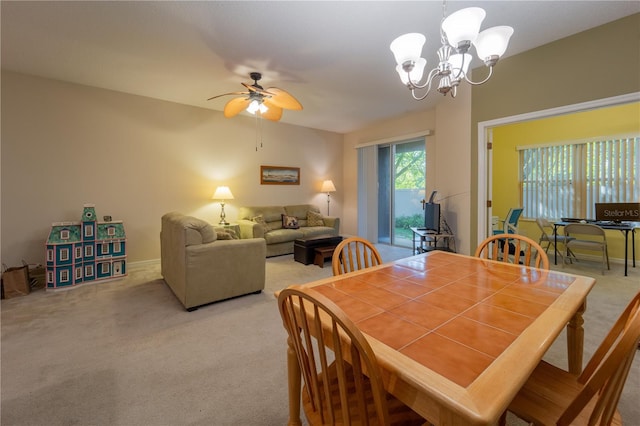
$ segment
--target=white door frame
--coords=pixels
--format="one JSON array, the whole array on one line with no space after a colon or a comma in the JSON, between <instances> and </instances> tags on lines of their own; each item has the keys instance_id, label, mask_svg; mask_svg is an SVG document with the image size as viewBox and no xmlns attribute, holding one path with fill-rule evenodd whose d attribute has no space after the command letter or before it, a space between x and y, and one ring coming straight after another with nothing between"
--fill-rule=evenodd
<instances>
[{"instance_id":1,"label":"white door frame","mask_svg":"<svg viewBox=\"0 0 640 426\"><path fill-rule=\"evenodd\" d=\"M487 236L487 230L491 228L491 208L487 208L487 201L491 195L490 191L492 167L490 154L487 149L487 143L491 140L492 128L508 124L544 118L594 109L640 101L640 91L629 94L623 95L554 108L491 120L478 123L478 200L477 241L481 243Z\"/></svg>"}]
</instances>

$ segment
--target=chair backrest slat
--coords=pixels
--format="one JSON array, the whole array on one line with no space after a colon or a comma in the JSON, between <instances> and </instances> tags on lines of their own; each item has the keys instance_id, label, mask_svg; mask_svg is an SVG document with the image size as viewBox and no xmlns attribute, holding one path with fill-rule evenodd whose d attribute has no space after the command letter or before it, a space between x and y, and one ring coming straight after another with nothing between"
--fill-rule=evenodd
<instances>
[{"instance_id":1,"label":"chair backrest slat","mask_svg":"<svg viewBox=\"0 0 640 426\"><path fill-rule=\"evenodd\" d=\"M339 275L357 270L363 269L378 265L382 263L381 257L375 246L370 242L365 239L358 237L345 238L335 249L332 258L333 275Z\"/></svg>"},{"instance_id":2,"label":"chair backrest slat","mask_svg":"<svg viewBox=\"0 0 640 426\"><path fill-rule=\"evenodd\" d=\"M610 423L617 405L640 339L640 291L630 303L614 325L594 354L578 379L584 386L559 419L558 425L569 425L597 393L597 399L589 423L594 425L598 423L605 426Z\"/></svg>"},{"instance_id":3,"label":"chair backrest slat","mask_svg":"<svg viewBox=\"0 0 640 426\"><path fill-rule=\"evenodd\" d=\"M375 411L376 424L389 424L389 416L385 391L375 355L368 342L359 330L337 305L315 290L298 286L292 286L281 291L278 297L278 303L284 326L289 336L290 345L294 348L304 381L307 394L315 412L321 413L321 424L369 424L371 413L367 410L372 404L366 395L373 395L373 404ZM330 384L338 382L338 392L333 392Z\"/></svg>"}]
</instances>

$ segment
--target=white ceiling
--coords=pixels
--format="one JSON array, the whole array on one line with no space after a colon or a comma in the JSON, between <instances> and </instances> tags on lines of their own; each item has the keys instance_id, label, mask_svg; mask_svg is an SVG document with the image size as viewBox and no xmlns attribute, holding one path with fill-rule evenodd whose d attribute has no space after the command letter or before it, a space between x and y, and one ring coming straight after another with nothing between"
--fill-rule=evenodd
<instances>
[{"instance_id":1,"label":"white ceiling","mask_svg":"<svg viewBox=\"0 0 640 426\"><path fill-rule=\"evenodd\" d=\"M305 106L303 111L285 111L281 121L302 126L339 132L356 130L374 121L431 107L442 95L432 93L426 101L414 101L394 70L395 62L388 46L395 37L407 32L421 32L428 38L423 53L430 69L436 62L435 52L439 45L439 26L442 16L442 3L438 1L155 1L114 2L74 1L17 2L1 1L1 65L5 69L221 111L231 96L206 101L210 96L244 89L239 82L252 83L247 74L251 71L263 72L263 87L276 86L293 94ZM640 1L448 1L447 14L468 6L482 6L488 13L481 29L497 25L509 25L516 29L505 56L510 56L640 11ZM473 67L482 65L475 58ZM500 62L494 72L500 73Z\"/></svg>"}]
</instances>

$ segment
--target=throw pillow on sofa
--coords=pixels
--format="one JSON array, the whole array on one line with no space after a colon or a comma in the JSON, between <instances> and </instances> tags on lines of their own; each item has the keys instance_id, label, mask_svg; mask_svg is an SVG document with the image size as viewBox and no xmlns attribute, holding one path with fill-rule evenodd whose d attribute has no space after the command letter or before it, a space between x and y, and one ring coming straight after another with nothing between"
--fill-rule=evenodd
<instances>
[{"instance_id":1,"label":"throw pillow on sofa","mask_svg":"<svg viewBox=\"0 0 640 426\"><path fill-rule=\"evenodd\" d=\"M236 234L236 232L232 229L216 229L216 235L218 240L232 240L239 239L239 238Z\"/></svg>"},{"instance_id":2,"label":"throw pillow on sofa","mask_svg":"<svg viewBox=\"0 0 640 426\"><path fill-rule=\"evenodd\" d=\"M294 216L287 216L289 215L282 214L282 227L285 229L299 229L298 219Z\"/></svg>"},{"instance_id":3,"label":"throw pillow on sofa","mask_svg":"<svg viewBox=\"0 0 640 426\"><path fill-rule=\"evenodd\" d=\"M262 225L265 233L271 230L270 228L264 219L263 215L257 215L259 216L252 217L251 220L252 221Z\"/></svg>"},{"instance_id":4,"label":"throw pillow on sofa","mask_svg":"<svg viewBox=\"0 0 640 426\"><path fill-rule=\"evenodd\" d=\"M312 211L308 211L307 216L307 226L311 227L318 226L325 226L324 219L323 221L323 216L319 213Z\"/></svg>"}]
</instances>

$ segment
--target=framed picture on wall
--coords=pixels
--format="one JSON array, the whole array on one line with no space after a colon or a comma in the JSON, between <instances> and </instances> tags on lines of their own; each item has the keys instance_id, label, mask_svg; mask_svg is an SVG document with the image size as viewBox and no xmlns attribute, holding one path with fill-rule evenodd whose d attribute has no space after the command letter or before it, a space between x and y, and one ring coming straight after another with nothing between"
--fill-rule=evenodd
<instances>
[{"instance_id":1,"label":"framed picture on wall","mask_svg":"<svg viewBox=\"0 0 640 426\"><path fill-rule=\"evenodd\" d=\"M300 185L300 167L269 166L260 166L260 183L264 185Z\"/></svg>"}]
</instances>

